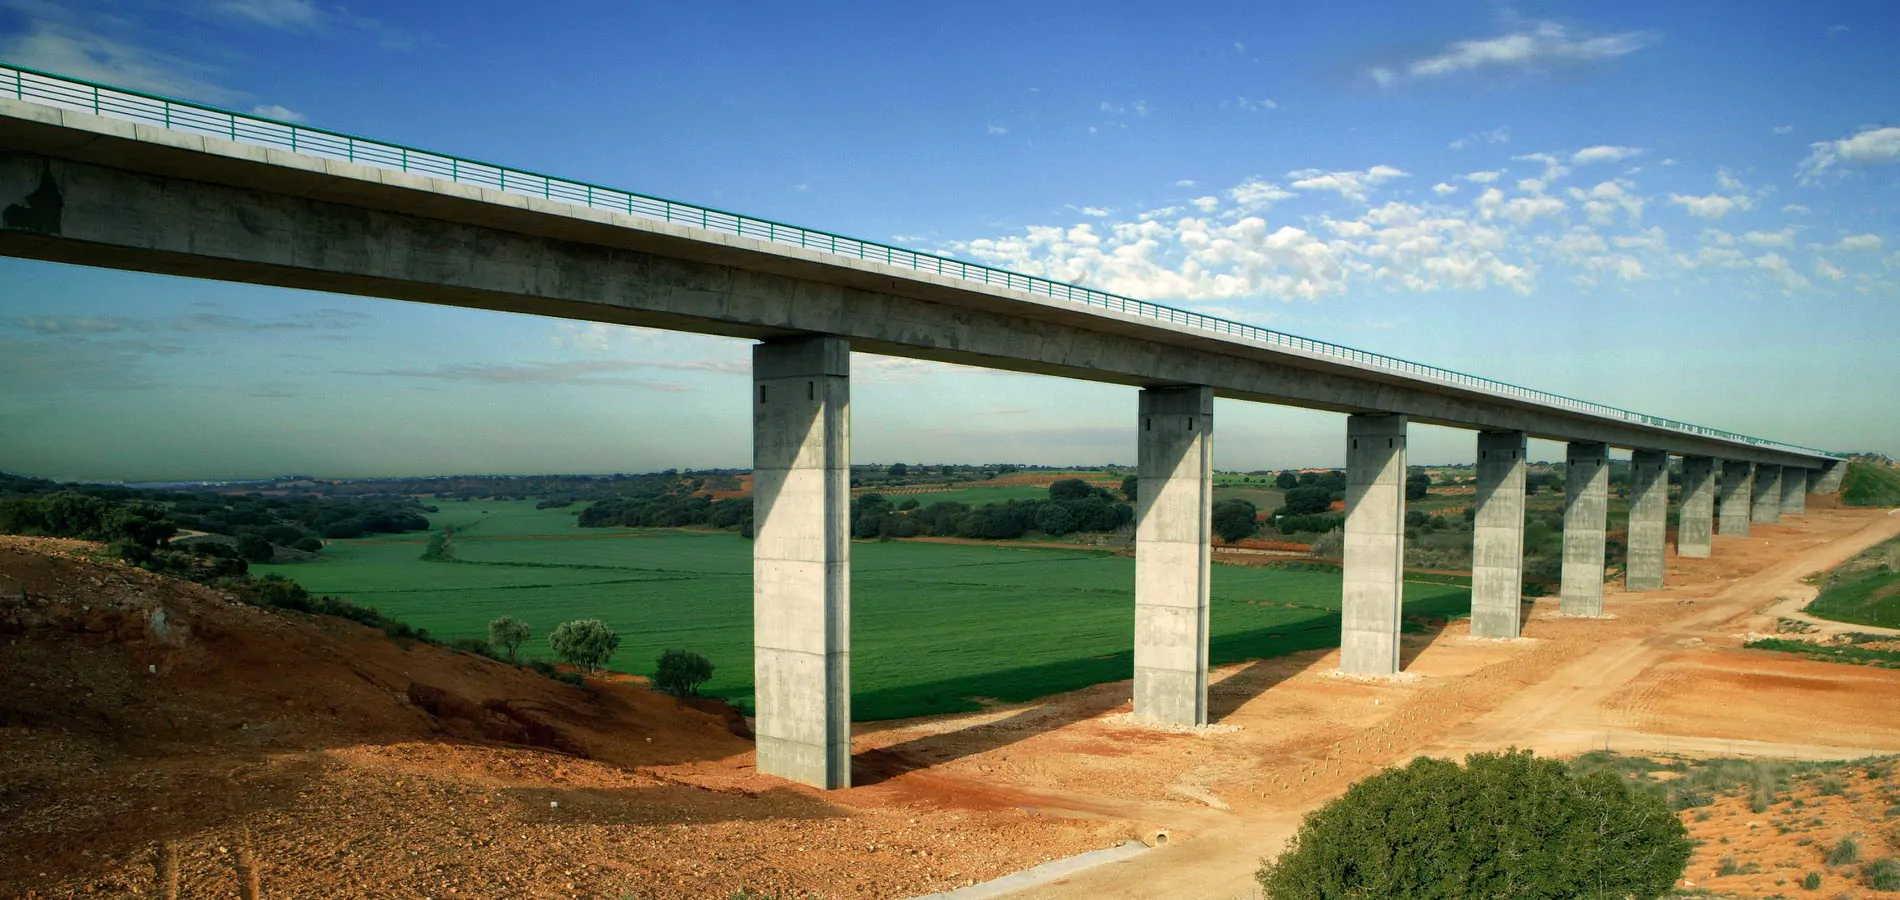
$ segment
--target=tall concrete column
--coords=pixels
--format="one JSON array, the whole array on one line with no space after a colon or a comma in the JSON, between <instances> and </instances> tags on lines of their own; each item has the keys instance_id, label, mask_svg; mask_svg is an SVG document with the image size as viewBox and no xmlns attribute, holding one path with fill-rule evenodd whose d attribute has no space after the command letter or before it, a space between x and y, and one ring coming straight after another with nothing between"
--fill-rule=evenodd
<instances>
[{"instance_id":1,"label":"tall concrete column","mask_svg":"<svg viewBox=\"0 0 1900 900\"><path fill-rule=\"evenodd\" d=\"M1781 513L1785 516L1805 516L1805 500L1809 484L1809 470L1801 467L1783 466L1781 472L1782 485L1781 502Z\"/></svg>"},{"instance_id":2,"label":"tall concrete column","mask_svg":"<svg viewBox=\"0 0 1900 900\"><path fill-rule=\"evenodd\" d=\"M1753 465L1747 462L1724 459L1718 493L1718 520L1719 534L1748 536L1751 518Z\"/></svg>"},{"instance_id":3,"label":"tall concrete column","mask_svg":"<svg viewBox=\"0 0 1900 900\"><path fill-rule=\"evenodd\" d=\"M1706 456L1683 457L1682 479L1677 548L1678 556L1688 558L1708 558L1712 552L1712 538L1716 488L1714 473L1714 458Z\"/></svg>"},{"instance_id":4,"label":"tall concrete column","mask_svg":"<svg viewBox=\"0 0 1900 900\"><path fill-rule=\"evenodd\" d=\"M1477 483L1474 503L1473 572L1471 631L1474 635L1496 638L1520 637L1525 510L1526 436L1522 431L1479 433L1478 438Z\"/></svg>"},{"instance_id":5,"label":"tall concrete column","mask_svg":"<svg viewBox=\"0 0 1900 900\"><path fill-rule=\"evenodd\" d=\"M841 338L813 337L753 346L754 500L754 619L757 770L830 790L850 786L849 595L849 345Z\"/></svg>"},{"instance_id":6,"label":"tall concrete column","mask_svg":"<svg viewBox=\"0 0 1900 900\"><path fill-rule=\"evenodd\" d=\"M1600 443L1573 443L1568 446L1566 461L1566 486L1563 543L1564 551L1561 579L1561 608L1566 615L1601 616L1605 564L1608 490L1608 446Z\"/></svg>"},{"instance_id":7,"label":"tall concrete column","mask_svg":"<svg viewBox=\"0 0 1900 900\"><path fill-rule=\"evenodd\" d=\"M1401 618L1404 539L1407 416L1399 414L1361 414L1348 417L1347 520L1345 531L1341 670L1349 674L1390 675L1399 672L1399 637Z\"/></svg>"},{"instance_id":8,"label":"tall concrete column","mask_svg":"<svg viewBox=\"0 0 1900 900\"><path fill-rule=\"evenodd\" d=\"M1655 590L1664 586L1668 484L1668 455L1665 451L1633 450L1629 491L1629 520L1624 588L1629 591Z\"/></svg>"},{"instance_id":9,"label":"tall concrete column","mask_svg":"<svg viewBox=\"0 0 1900 900\"><path fill-rule=\"evenodd\" d=\"M1171 724L1198 725L1207 724L1211 519L1211 438L1213 423L1213 391L1206 387L1144 389L1140 394L1138 455L1134 712L1138 718Z\"/></svg>"},{"instance_id":10,"label":"tall concrete column","mask_svg":"<svg viewBox=\"0 0 1900 900\"><path fill-rule=\"evenodd\" d=\"M1838 493L1847 468L1847 463L1838 460L1825 463L1816 475L1811 492L1824 494L1833 493Z\"/></svg>"},{"instance_id":11,"label":"tall concrete column","mask_svg":"<svg viewBox=\"0 0 1900 900\"><path fill-rule=\"evenodd\" d=\"M1781 484L1781 467L1774 465L1757 465L1755 469L1752 503L1752 522L1765 524L1778 523L1780 518Z\"/></svg>"}]
</instances>

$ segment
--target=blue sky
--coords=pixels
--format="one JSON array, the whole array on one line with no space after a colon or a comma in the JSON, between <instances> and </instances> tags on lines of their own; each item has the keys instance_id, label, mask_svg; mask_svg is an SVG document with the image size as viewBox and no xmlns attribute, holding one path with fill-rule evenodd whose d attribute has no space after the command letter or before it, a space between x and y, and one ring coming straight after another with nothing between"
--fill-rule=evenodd
<instances>
[{"instance_id":1,"label":"blue sky","mask_svg":"<svg viewBox=\"0 0 1900 900\"><path fill-rule=\"evenodd\" d=\"M1144 4L1058 3L926 8L904 5L326 3L319 0L209 0L179 3L0 0L0 60L968 258L1620 406L1797 443L1900 454L1894 390L1900 370L1900 8L1888 3L1458 3L1212 4L1163 14ZM0 259L0 470L90 479L636 470L749 464L744 342ZM853 457L860 461L1133 462L1134 390L856 355ZM1343 417L1223 401L1217 410L1216 465L1233 469L1340 463ZM1414 462L1470 459L1470 433L1415 427Z\"/></svg>"}]
</instances>

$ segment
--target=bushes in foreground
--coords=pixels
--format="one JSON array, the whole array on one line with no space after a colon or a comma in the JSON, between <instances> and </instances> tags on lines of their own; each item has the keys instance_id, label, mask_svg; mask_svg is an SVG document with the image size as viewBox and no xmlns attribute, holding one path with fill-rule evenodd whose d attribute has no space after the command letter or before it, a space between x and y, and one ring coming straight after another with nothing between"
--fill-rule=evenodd
<instances>
[{"instance_id":1,"label":"bushes in foreground","mask_svg":"<svg viewBox=\"0 0 1900 900\"><path fill-rule=\"evenodd\" d=\"M1571 773L1562 762L1534 757L1528 750L1468 756L1465 765L1426 757L1358 782L1343 796L1309 815L1285 853L1256 874L1270 900L1331 900L1376 897L1391 900L1485 897L1538 898L1614 897L1653 900L1666 894L1684 870L1692 850L1685 828L1659 797L1634 790L1612 772Z\"/></svg>"}]
</instances>

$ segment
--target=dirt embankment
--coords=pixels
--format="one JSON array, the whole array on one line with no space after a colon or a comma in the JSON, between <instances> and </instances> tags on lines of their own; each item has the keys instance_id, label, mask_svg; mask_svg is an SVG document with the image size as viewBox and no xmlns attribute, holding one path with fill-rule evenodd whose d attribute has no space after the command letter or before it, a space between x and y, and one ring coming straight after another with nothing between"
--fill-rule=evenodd
<instances>
[{"instance_id":1,"label":"dirt embankment","mask_svg":"<svg viewBox=\"0 0 1900 900\"><path fill-rule=\"evenodd\" d=\"M827 795L754 774L750 744L713 704L685 705L632 684L600 681L583 690L477 656L398 642L349 621L264 612L209 589L86 558L89 544L0 536L0 840L0 897L724 897L740 888L777 892L823 885L827 897L885 897L946 889L1115 842L1127 829L1099 823L1055 823L1011 807L965 810L856 792Z\"/></svg>"}]
</instances>

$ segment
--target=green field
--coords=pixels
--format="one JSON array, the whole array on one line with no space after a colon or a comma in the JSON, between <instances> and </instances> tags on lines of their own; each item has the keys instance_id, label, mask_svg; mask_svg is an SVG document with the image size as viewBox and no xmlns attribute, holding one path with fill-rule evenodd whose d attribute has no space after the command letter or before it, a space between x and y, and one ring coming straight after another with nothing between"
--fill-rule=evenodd
<instances>
[{"instance_id":1,"label":"green field","mask_svg":"<svg viewBox=\"0 0 1900 900\"><path fill-rule=\"evenodd\" d=\"M1900 470L1855 461L1849 462L1841 484L1840 497L1843 505L1856 506L1891 507L1900 506Z\"/></svg>"},{"instance_id":2,"label":"green field","mask_svg":"<svg viewBox=\"0 0 1900 900\"><path fill-rule=\"evenodd\" d=\"M1893 539L1871 548L1845 563L1829 575L1819 596L1806 607L1806 612L1831 620L1890 628L1900 628L1900 539Z\"/></svg>"},{"instance_id":3,"label":"green field","mask_svg":"<svg viewBox=\"0 0 1900 900\"><path fill-rule=\"evenodd\" d=\"M956 502L975 506L992 503L1000 503L1012 500L1049 500L1049 488L1043 487L1017 485L982 486L916 493L887 492L882 494L895 505L915 498L922 507L941 502Z\"/></svg>"},{"instance_id":4,"label":"green field","mask_svg":"<svg viewBox=\"0 0 1900 900\"><path fill-rule=\"evenodd\" d=\"M448 638L485 636L485 622L504 613L528 620L536 633L525 651L532 656L550 655L542 637L556 624L574 618L602 617L624 636L613 668L646 675L663 648L701 652L715 662L716 674L706 691L751 707L751 544L735 534L663 530L577 529L569 509L536 511L530 501L446 503L433 522L456 525L453 562L422 562L425 539L332 541L321 563L253 567L253 572L279 572L318 592L345 596ZM861 721L977 709L982 699L1017 701L1132 676L1133 561L1099 552L897 542L852 544L852 716ZM1334 646L1339 643L1339 573L1214 566L1211 654L1216 664ZM1407 584L1406 612L1440 618L1469 612L1469 589L1453 585Z\"/></svg>"}]
</instances>

